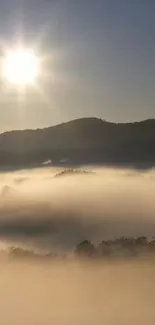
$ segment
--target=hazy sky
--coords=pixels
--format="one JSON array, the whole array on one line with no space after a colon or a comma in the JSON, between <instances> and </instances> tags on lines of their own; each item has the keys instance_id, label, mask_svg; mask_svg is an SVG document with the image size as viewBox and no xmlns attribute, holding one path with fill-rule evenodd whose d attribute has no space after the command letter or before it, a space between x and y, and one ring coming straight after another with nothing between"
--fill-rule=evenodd
<instances>
[{"instance_id":1,"label":"hazy sky","mask_svg":"<svg viewBox=\"0 0 155 325\"><path fill-rule=\"evenodd\" d=\"M155 109L154 105L155 97L154 87L155 83L155 0L69 0L0 0L0 38L2 43L6 42L11 47L21 34L27 46L34 46L39 56L49 56L42 68L49 75L41 78L37 89L29 89L21 103L17 97L21 96L18 92L12 89L5 91L1 81L0 112L0 131L16 128L30 128L42 127L55 124L75 118L86 116L95 116L114 121L128 121L149 118L155 118Z\"/></svg>"}]
</instances>

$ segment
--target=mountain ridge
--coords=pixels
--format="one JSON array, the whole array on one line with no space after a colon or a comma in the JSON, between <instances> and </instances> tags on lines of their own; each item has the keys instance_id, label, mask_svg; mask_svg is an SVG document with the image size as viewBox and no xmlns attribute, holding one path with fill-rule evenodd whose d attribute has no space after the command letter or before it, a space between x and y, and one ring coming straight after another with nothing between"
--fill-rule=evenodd
<instances>
[{"instance_id":1,"label":"mountain ridge","mask_svg":"<svg viewBox=\"0 0 155 325\"><path fill-rule=\"evenodd\" d=\"M57 127L59 127L65 124L70 124L70 123L79 121L79 122L83 120L83 121L87 120L102 121L100 122L116 125L130 125L143 124L152 122L155 123L155 119L154 118L150 118L146 119L127 122L118 122L110 121L96 117L81 117L83 118L78 118L64 122L63 122L49 126L37 128L31 128L19 129L7 130L3 132L0 132L0 136L9 133L19 132L34 131L45 130Z\"/></svg>"},{"instance_id":2,"label":"mountain ridge","mask_svg":"<svg viewBox=\"0 0 155 325\"><path fill-rule=\"evenodd\" d=\"M88 163L124 163L147 162L155 164L155 119L148 119L137 122L118 123L110 122L94 117L87 118L87 117L69 121L53 126L40 129L32 129L8 131L0 134L0 165L6 165L11 164L15 165L41 163L49 160L58 165L61 161L68 161L73 164Z\"/></svg>"}]
</instances>

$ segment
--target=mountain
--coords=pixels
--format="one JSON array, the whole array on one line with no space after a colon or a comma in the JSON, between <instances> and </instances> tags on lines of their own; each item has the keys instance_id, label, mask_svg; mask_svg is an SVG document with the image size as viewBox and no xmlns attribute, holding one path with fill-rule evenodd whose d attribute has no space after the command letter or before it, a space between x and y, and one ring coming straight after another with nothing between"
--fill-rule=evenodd
<instances>
[{"instance_id":1,"label":"mountain","mask_svg":"<svg viewBox=\"0 0 155 325\"><path fill-rule=\"evenodd\" d=\"M3 166L15 165L17 166L21 165L42 164L47 161L51 161L55 164L63 163L78 164L90 163L121 164L129 163L134 164L147 163L145 164L155 165L155 120L145 120L140 122L128 123L113 123L94 118L82 118L55 126L42 129L17 131L6 132L0 135L0 165Z\"/></svg>"}]
</instances>

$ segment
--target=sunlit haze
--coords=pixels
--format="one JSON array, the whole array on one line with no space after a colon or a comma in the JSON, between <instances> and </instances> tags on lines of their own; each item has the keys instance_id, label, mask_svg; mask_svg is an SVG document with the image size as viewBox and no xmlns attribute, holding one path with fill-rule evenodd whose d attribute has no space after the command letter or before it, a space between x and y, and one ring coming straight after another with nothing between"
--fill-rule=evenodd
<instances>
[{"instance_id":1,"label":"sunlit haze","mask_svg":"<svg viewBox=\"0 0 155 325\"><path fill-rule=\"evenodd\" d=\"M20 73L16 69L16 77L14 72L15 68L7 67L7 78L11 81L10 85L4 84L2 75L0 94L0 131L16 129L46 127L76 118L87 116L97 116L109 121L130 121L146 119L155 117L154 101L155 67L154 63L155 51L154 39L155 33L155 21L154 17L155 1L146 1L84 0L74 1L62 0L55 1L49 0L25 0L21 1L13 0L0 1L0 49L2 61L6 53L21 44L26 48L31 48L40 58L44 58L39 79L34 77L34 70L25 64ZM19 95L11 85L22 83L27 84L34 79L37 85L28 89L24 96L24 100L19 101Z\"/></svg>"},{"instance_id":2,"label":"sunlit haze","mask_svg":"<svg viewBox=\"0 0 155 325\"><path fill-rule=\"evenodd\" d=\"M155 225L155 204L154 200L155 184L155 171L139 172L135 170L89 168L89 174L61 174L61 168L44 168L33 170L26 170L1 173L0 178L1 185L0 190L0 240L1 244L0 261L1 270L0 275L1 294L0 299L1 307L0 320L3 325L47 325L51 324L86 325L100 325L104 324L121 325L128 324L143 325L155 323L154 301L155 297L155 262L154 252L151 253L151 257L145 258L145 251L141 257L135 256L131 258L107 259L84 261L77 259L74 254L75 247L80 241L88 238L97 245L103 240L109 237L111 239L120 236L132 236L146 235L151 238L154 233ZM56 252L56 257L47 254L50 252Z\"/></svg>"}]
</instances>

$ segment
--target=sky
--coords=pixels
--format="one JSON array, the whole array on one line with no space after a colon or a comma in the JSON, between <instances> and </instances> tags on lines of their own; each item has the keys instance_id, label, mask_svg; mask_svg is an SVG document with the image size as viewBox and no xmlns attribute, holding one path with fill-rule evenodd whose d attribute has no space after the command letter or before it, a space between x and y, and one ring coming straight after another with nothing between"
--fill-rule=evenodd
<instances>
[{"instance_id":1,"label":"sky","mask_svg":"<svg viewBox=\"0 0 155 325\"><path fill-rule=\"evenodd\" d=\"M155 0L135 0L4 0L0 0L0 39L1 49L6 43L8 48L12 47L22 38L25 45L34 48L38 57L44 58L41 68L42 69L36 87L29 87L25 91L24 95L19 91L10 87L6 87L1 77L0 87L0 133L6 130L44 127L61 123L73 119L88 116L95 116L109 121L120 122L136 121L155 117L155 94L154 90L155 80Z\"/></svg>"}]
</instances>

